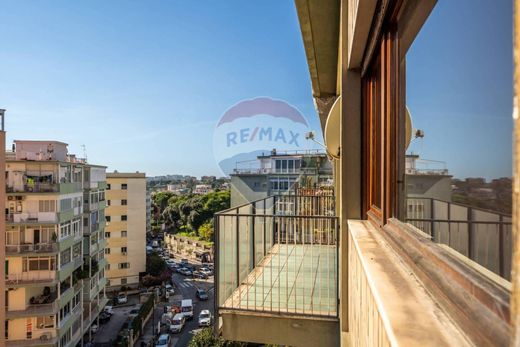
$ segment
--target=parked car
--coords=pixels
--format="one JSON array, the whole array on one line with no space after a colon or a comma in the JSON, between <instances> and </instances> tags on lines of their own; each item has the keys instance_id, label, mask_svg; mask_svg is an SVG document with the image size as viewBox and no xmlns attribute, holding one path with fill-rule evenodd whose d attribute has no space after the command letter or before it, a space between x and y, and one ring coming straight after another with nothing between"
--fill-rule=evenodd
<instances>
[{"instance_id":1,"label":"parked car","mask_svg":"<svg viewBox=\"0 0 520 347\"><path fill-rule=\"evenodd\" d=\"M197 289L196 294L197 298L202 301L205 301L209 299L207 292L203 289Z\"/></svg>"},{"instance_id":2,"label":"parked car","mask_svg":"<svg viewBox=\"0 0 520 347\"><path fill-rule=\"evenodd\" d=\"M109 313L105 312L101 312L99 315L99 322L100 324L104 324L108 322L110 320L111 316Z\"/></svg>"},{"instance_id":3,"label":"parked car","mask_svg":"<svg viewBox=\"0 0 520 347\"><path fill-rule=\"evenodd\" d=\"M199 327L207 327L211 326L211 323L212 319L211 314L209 310L202 310L199 315L198 322Z\"/></svg>"},{"instance_id":4,"label":"parked car","mask_svg":"<svg viewBox=\"0 0 520 347\"><path fill-rule=\"evenodd\" d=\"M208 275L204 273L199 271L195 271L194 273L193 271L193 276L197 278L203 279L207 279L208 277Z\"/></svg>"},{"instance_id":5,"label":"parked car","mask_svg":"<svg viewBox=\"0 0 520 347\"><path fill-rule=\"evenodd\" d=\"M184 273L182 273L186 276L192 276L193 274L191 270L189 269L185 269Z\"/></svg>"},{"instance_id":6,"label":"parked car","mask_svg":"<svg viewBox=\"0 0 520 347\"><path fill-rule=\"evenodd\" d=\"M208 269L210 268L205 267L201 267L199 270L199 272L206 274L207 276L211 276L213 274L212 270Z\"/></svg>"},{"instance_id":7,"label":"parked car","mask_svg":"<svg viewBox=\"0 0 520 347\"><path fill-rule=\"evenodd\" d=\"M110 315L110 316L113 315L114 311L113 310L113 306L111 306L107 305L107 307L106 305L103 311L104 312Z\"/></svg>"},{"instance_id":8,"label":"parked car","mask_svg":"<svg viewBox=\"0 0 520 347\"><path fill-rule=\"evenodd\" d=\"M117 304L124 304L128 302L128 300L126 294L122 293L120 293L117 297Z\"/></svg>"},{"instance_id":9,"label":"parked car","mask_svg":"<svg viewBox=\"0 0 520 347\"><path fill-rule=\"evenodd\" d=\"M176 314L171 322L170 327L169 329L171 333L180 333L182 330L184 326L185 322L185 318L183 314L179 313L177 314Z\"/></svg>"},{"instance_id":10,"label":"parked car","mask_svg":"<svg viewBox=\"0 0 520 347\"><path fill-rule=\"evenodd\" d=\"M134 308L129 312L128 316L130 317L134 317L138 315L139 314L140 306L142 305L138 305L138 306Z\"/></svg>"},{"instance_id":11,"label":"parked car","mask_svg":"<svg viewBox=\"0 0 520 347\"><path fill-rule=\"evenodd\" d=\"M166 284L165 286L165 290L169 295L173 295L174 293L174 289L172 285L170 284Z\"/></svg>"},{"instance_id":12,"label":"parked car","mask_svg":"<svg viewBox=\"0 0 520 347\"><path fill-rule=\"evenodd\" d=\"M185 266L189 264L189 263L188 259L181 259L181 265Z\"/></svg>"},{"instance_id":13,"label":"parked car","mask_svg":"<svg viewBox=\"0 0 520 347\"><path fill-rule=\"evenodd\" d=\"M163 334L161 335L160 335L155 345L157 347L166 347L171 345L171 339L169 335L167 334Z\"/></svg>"}]
</instances>

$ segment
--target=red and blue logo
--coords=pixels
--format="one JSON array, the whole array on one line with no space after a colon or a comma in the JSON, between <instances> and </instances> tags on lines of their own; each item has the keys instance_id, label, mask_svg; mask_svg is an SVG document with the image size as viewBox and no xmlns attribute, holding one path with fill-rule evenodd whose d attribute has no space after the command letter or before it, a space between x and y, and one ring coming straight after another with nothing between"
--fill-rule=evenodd
<instances>
[{"instance_id":1,"label":"red and blue logo","mask_svg":"<svg viewBox=\"0 0 520 347\"><path fill-rule=\"evenodd\" d=\"M216 126L214 133L214 152L216 160L224 175L228 175L240 166L255 165L257 156L268 153L275 149L279 151L290 151L307 149L307 142L304 137L309 130L308 122L298 109L284 101L265 97L259 97L252 99L241 101L227 110L220 119Z\"/></svg>"}]
</instances>

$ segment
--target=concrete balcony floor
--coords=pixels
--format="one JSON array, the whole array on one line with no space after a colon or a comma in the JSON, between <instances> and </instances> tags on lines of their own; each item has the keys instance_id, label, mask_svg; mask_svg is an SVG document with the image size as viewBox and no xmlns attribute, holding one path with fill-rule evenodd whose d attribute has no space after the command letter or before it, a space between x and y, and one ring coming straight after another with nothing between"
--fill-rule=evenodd
<instances>
[{"instance_id":1,"label":"concrete balcony floor","mask_svg":"<svg viewBox=\"0 0 520 347\"><path fill-rule=\"evenodd\" d=\"M335 245L307 244L275 244L264 258L225 302L221 309L232 309L258 311L269 313L300 314L333 317L337 317L337 260L336 255L337 249Z\"/></svg>"}]
</instances>

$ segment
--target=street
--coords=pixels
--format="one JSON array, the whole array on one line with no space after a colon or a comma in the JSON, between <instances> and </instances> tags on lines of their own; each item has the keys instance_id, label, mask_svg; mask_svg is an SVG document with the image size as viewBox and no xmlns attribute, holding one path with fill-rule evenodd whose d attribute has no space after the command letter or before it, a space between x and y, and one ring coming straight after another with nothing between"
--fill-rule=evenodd
<instances>
[{"instance_id":1,"label":"street","mask_svg":"<svg viewBox=\"0 0 520 347\"><path fill-rule=\"evenodd\" d=\"M172 280L175 291L175 295L169 298L169 303L179 302L183 299L192 299L194 314L192 320L187 320L185 325L181 333L174 334L170 334L173 342L173 346L183 347L188 346L189 342L194 334L200 329L198 325L198 317L202 309L208 309L213 314L214 287L213 286L213 276L206 280L198 279L187 277L175 272L172 276ZM157 325L161 318L164 312L164 307L168 303L162 302L155 306L154 319L150 319L144 329L143 336L138 340L136 345L140 347L140 342L143 341L147 343L152 340L153 336L152 329L153 324ZM209 298L207 301L199 301L196 296L196 291L198 288L205 289ZM193 263L189 265L195 265Z\"/></svg>"},{"instance_id":2,"label":"street","mask_svg":"<svg viewBox=\"0 0 520 347\"><path fill-rule=\"evenodd\" d=\"M175 273L172 278L174 283L175 291L174 299L171 301L177 301L183 299L193 299L194 313L193 320L187 321L185 326L181 333L172 335L173 339L178 341L173 345L183 347L187 346L193 334L200 329L198 326L198 317L201 311L201 310L208 309L213 314L214 287L213 286L213 277L211 277L207 280L196 279L188 277ZM199 301L196 296L196 288L201 288L207 291L209 298L207 301Z\"/></svg>"}]
</instances>

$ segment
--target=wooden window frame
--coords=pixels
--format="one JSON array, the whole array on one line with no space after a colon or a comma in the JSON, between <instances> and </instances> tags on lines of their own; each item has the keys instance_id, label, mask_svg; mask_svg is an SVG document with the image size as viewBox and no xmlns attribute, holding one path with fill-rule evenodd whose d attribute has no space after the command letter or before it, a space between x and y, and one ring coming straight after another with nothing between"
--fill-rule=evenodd
<instances>
[{"instance_id":1,"label":"wooden window frame","mask_svg":"<svg viewBox=\"0 0 520 347\"><path fill-rule=\"evenodd\" d=\"M389 218L401 216L402 207L398 204L402 201L403 173L402 165L404 162L404 119L405 105L404 80L405 76L404 63L400 58L398 27L396 19L397 7L392 12L389 20L383 24L381 30L362 75L363 151L364 162L363 169L364 184L363 193L363 214L374 224L379 227L383 226Z\"/></svg>"}]
</instances>

